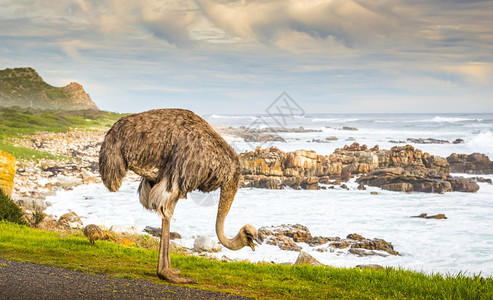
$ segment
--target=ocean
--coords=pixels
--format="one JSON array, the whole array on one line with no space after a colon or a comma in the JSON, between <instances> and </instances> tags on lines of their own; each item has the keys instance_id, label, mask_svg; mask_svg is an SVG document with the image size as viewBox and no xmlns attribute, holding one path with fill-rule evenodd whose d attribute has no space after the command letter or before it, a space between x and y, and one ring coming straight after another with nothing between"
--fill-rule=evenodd
<instances>
[{"instance_id":1,"label":"ocean","mask_svg":"<svg viewBox=\"0 0 493 300\"><path fill-rule=\"evenodd\" d=\"M493 276L493 185L479 182L480 190L475 193L454 192L445 194L407 193L384 191L374 187L360 192L354 179L348 184L350 190L341 189L308 191L287 189L283 190L239 189L226 221L225 232L232 238L245 223L258 227L286 224L301 224L308 227L313 236L338 236L343 238L352 233L358 233L368 238L382 238L391 243L401 256L374 256L358 257L343 250L320 252L304 243L299 245L321 262L328 265L350 267L360 264L377 264L431 273L454 274L460 272L469 275ZM389 149L393 146L409 144L430 154L446 157L453 153L484 153L493 159L493 114L308 114L304 115L209 115L203 116L210 124L236 127L257 128L274 127L314 129L319 131L311 132L275 132L285 142L246 142L238 138L225 137L237 152L263 147L275 146L284 151L310 149L326 155L331 154L335 149L356 142L370 146L379 145L380 149ZM45 212L58 216L74 210L86 224L135 226L139 231L148 226L160 227L160 219L156 213L145 210L140 204L136 193L138 182L126 182L118 193L109 193L102 184L81 185L70 191L59 191L46 199L53 204ZM171 230L180 233L184 238L178 242L191 248L195 237L205 235L217 239L214 229L218 192L206 194L194 192L178 203L171 224ZM214 255L234 259L248 259L252 261L294 262L299 252L285 251L264 243L254 252L248 247L235 252L226 249ZM436 139L450 142L442 144L415 144L406 142L407 138ZM421 213L435 214L442 213L449 218L445 220L410 218ZM330 136L338 138L330 141L324 140ZM479 175L492 180L493 175ZM458 138L464 143L453 144ZM370 191L378 191L378 195L372 195ZM469 176L464 174L452 174L460 176Z\"/></svg>"}]
</instances>

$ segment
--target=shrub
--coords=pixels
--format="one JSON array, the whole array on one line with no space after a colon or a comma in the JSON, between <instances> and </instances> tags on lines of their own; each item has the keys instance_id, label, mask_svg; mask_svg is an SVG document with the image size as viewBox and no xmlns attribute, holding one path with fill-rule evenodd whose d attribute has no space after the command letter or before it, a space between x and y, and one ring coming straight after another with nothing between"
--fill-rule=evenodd
<instances>
[{"instance_id":1,"label":"shrub","mask_svg":"<svg viewBox=\"0 0 493 300\"><path fill-rule=\"evenodd\" d=\"M0 221L3 220L11 222L25 225L25 221L22 220L23 213L22 212L20 208L0 189Z\"/></svg>"}]
</instances>

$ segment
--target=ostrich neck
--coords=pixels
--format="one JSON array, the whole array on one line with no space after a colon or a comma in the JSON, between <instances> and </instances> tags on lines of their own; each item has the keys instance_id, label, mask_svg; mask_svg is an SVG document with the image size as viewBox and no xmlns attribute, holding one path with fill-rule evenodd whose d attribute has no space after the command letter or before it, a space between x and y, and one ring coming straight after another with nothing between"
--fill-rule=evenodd
<instances>
[{"instance_id":1,"label":"ostrich neck","mask_svg":"<svg viewBox=\"0 0 493 300\"><path fill-rule=\"evenodd\" d=\"M237 189L237 183L233 181L232 183L224 186L221 189L220 199L218 207L218 212L216 222L216 233L221 244L227 248L233 250L238 250L244 247L246 245L242 242L240 231L234 238L230 239L224 234L224 226L225 220L235 196Z\"/></svg>"}]
</instances>

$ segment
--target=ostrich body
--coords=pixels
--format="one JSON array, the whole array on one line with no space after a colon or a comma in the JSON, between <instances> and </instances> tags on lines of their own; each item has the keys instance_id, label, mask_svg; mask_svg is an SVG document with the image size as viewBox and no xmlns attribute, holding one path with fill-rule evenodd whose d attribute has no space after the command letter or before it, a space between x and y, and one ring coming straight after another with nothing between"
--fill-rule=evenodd
<instances>
[{"instance_id":1,"label":"ostrich body","mask_svg":"<svg viewBox=\"0 0 493 300\"><path fill-rule=\"evenodd\" d=\"M117 121L107 133L101 147L99 162L99 169L103 182L109 190L114 192L118 190L128 169L133 171L142 177L138 191L141 204L147 209L156 211L162 218L161 236L157 272L158 277L174 283L191 283L192 279L179 277L179 271L171 268L169 253L169 232L171 219L178 200L186 197L187 193L197 189L203 192L209 192L221 188L216 224L216 232L220 242L229 249L237 250L249 245L255 251L253 241L258 239L257 229L250 225L243 226L235 237L230 239L224 234L224 223L238 188L240 173L240 165L238 157L232 148L224 140L205 120L188 110L176 109L158 109L123 117Z\"/></svg>"}]
</instances>

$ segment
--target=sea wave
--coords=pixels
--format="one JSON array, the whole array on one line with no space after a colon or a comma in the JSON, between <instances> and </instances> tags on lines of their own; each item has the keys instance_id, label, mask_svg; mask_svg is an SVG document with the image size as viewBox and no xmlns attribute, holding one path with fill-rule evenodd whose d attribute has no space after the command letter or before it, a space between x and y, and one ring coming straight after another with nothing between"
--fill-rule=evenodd
<instances>
[{"instance_id":1,"label":"sea wave","mask_svg":"<svg viewBox=\"0 0 493 300\"><path fill-rule=\"evenodd\" d=\"M316 118L312 119L312 122L317 122L334 123L338 123L355 122L359 120L360 119L354 118L345 119L343 118Z\"/></svg>"},{"instance_id":2,"label":"sea wave","mask_svg":"<svg viewBox=\"0 0 493 300\"><path fill-rule=\"evenodd\" d=\"M471 152L478 152L483 153L487 155L491 158L493 159L493 133L490 131L482 131L474 136L474 137L467 142L467 145L470 150L471 148Z\"/></svg>"},{"instance_id":3,"label":"sea wave","mask_svg":"<svg viewBox=\"0 0 493 300\"><path fill-rule=\"evenodd\" d=\"M446 117L436 116L431 119L412 120L404 121L406 123L428 123L426 122L435 123L450 123L465 122L470 121L479 122L483 121L483 119L473 118L450 117Z\"/></svg>"},{"instance_id":4,"label":"sea wave","mask_svg":"<svg viewBox=\"0 0 493 300\"><path fill-rule=\"evenodd\" d=\"M210 116L209 119L249 119L254 120L258 118L258 116L232 116L220 115L214 114Z\"/></svg>"},{"instance_id":5,"label":"sea wave","mask_svg":"<svg viewBox=\"0 0 493 300\"><path fill-rule=\"evenodd\" d=\"M437 116L432 119L431 118L431 122L440 122L438 123L445 122L452 123L456 122L475 121L479 122L483 121L483 119L469 118L450 117L443 117Z\"/></svg>"}]
</instances>

